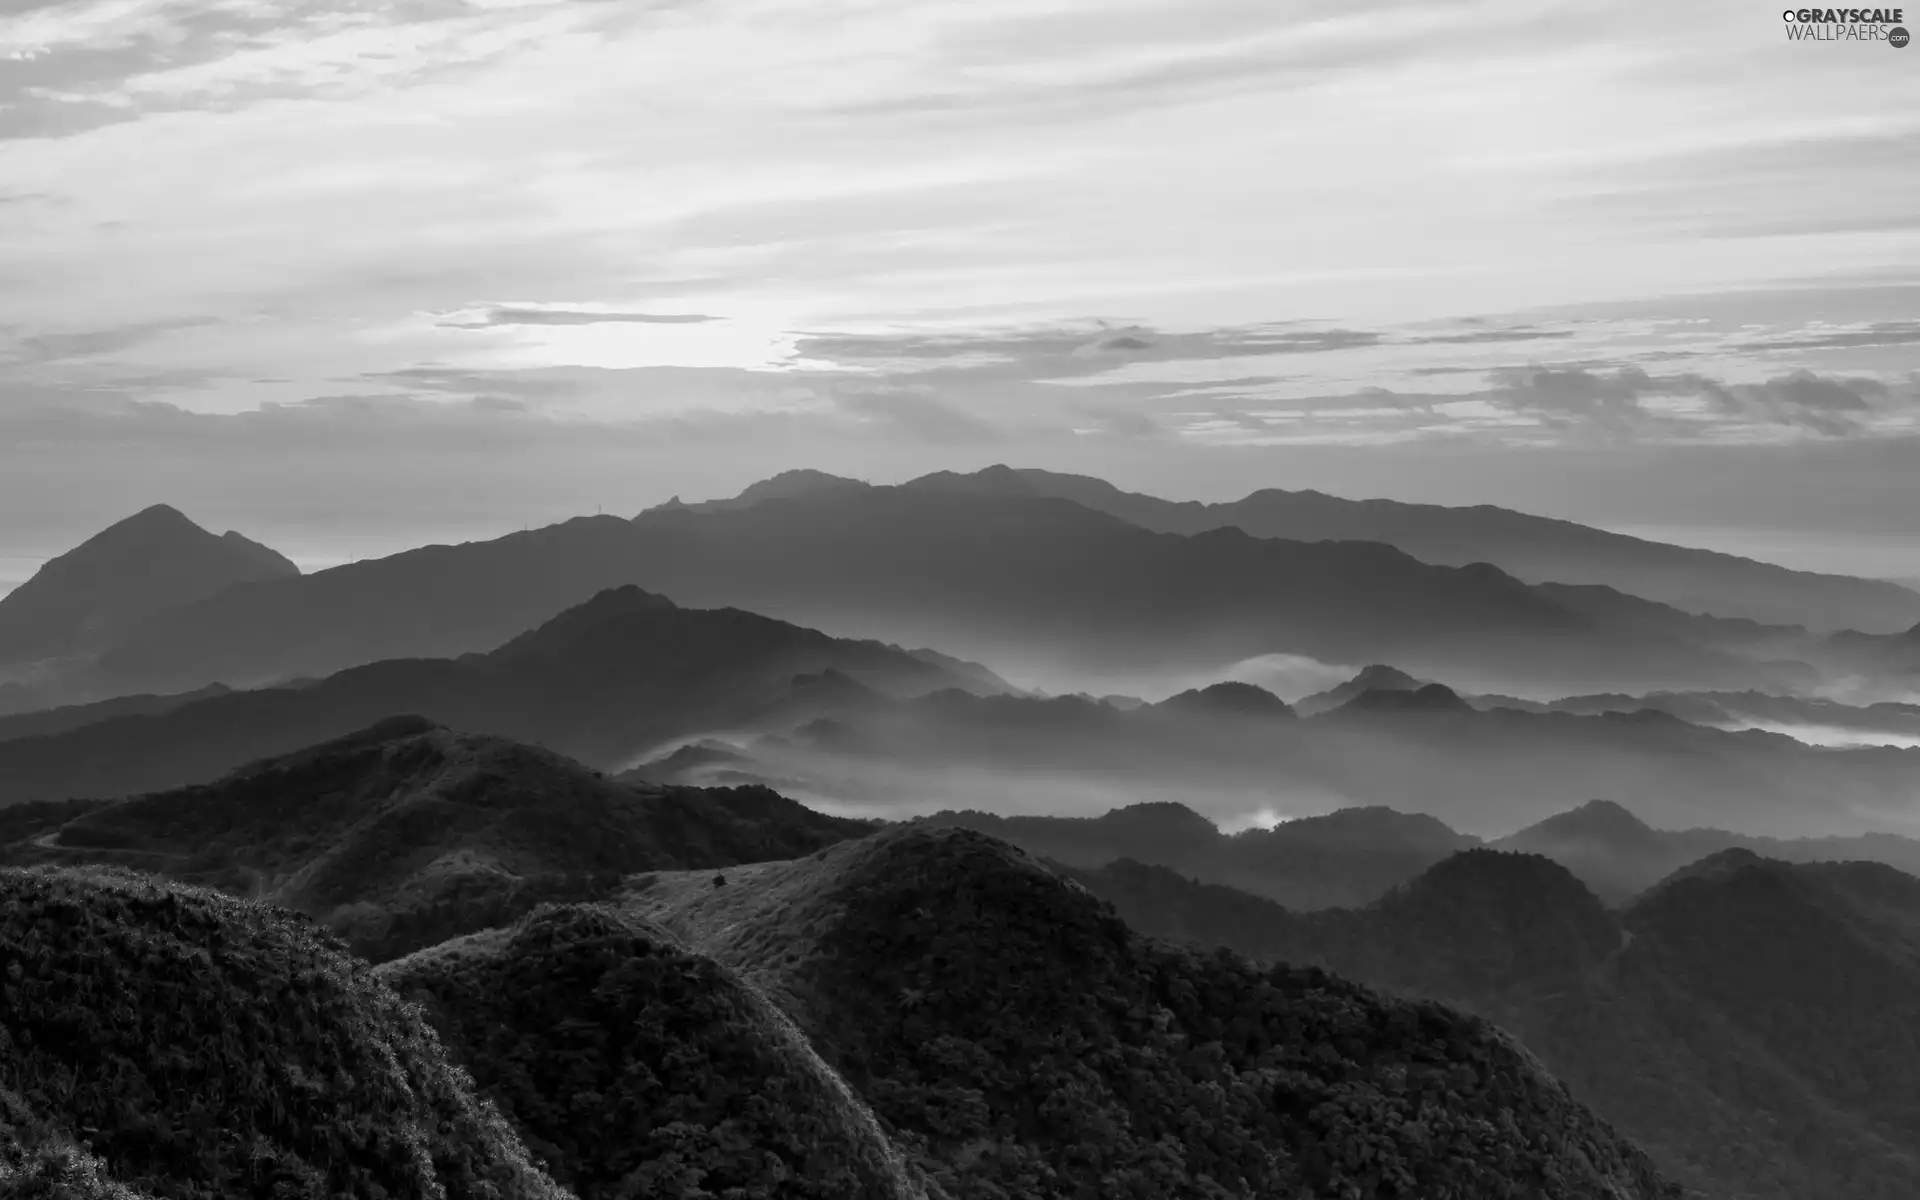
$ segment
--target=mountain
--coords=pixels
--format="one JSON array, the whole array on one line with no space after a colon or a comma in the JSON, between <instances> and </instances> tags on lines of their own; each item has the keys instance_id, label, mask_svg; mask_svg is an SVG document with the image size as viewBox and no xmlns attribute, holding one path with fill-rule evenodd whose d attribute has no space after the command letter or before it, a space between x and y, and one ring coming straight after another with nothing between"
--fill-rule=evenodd
<instances>
[{"instance_id":1,"label":"mountain","mask_svg":"<svg viewBox=\"0 0 1920 1200\"><path fill-rule=\"evenodd\" d=\"M1661 826L1730 828L1778 838L1905 829L1920 750L1878 747L1828 749L1774 733L1704 728L1657 711L1571 713L1475 707L1443 684L1405 692L1369 688L1340 708L1303 718L1283 714L1276 699L1241 685L1127 710L1082 696L975 695L948 689L908 698L818 692L803 712L773 711L758 726L735 725L726 738L732 777L782 781L782 789L900 819L954 808L1088 815L1131 804L1173 799L1221 824L1263 823L1344 808L1378 806L1431 816L1478 837L1498 837L1598 796L1631 806ZM649 758L657 770L675 747L665 745ZM681 782L707 781L691 761L688 775Z\"/></svg>"},{"instance_id":2,"label":"mountain","mask_svg":"<svg viewBox=\"0 0 1920 1200\"><path fill-rule=\"evenodd\" d=\"M520 1141L445 1058L431 1029L335 941L284 911L120 872L0 870L0 1027L6 1043L0 1073L0 1190L18 1196L123 1198L133 1193L197 1200L236 1196L443 1196L450 1200L565 1200L565 1194L529 1162Z\"/></svg>"},{"instance_id":3,"label":"mountain","mask_svg":"<svg viewBox=\"0 0 1920 1200\"><path fill-rule=\"evenodd\" d=\"M427 548L231 592L173 612L103 653L96 676L73 685L114 692L182 690L215 681L238 687L400 657L457 655L494 646L595 590L632 583L696 606L738 607L835 633L940 647L974 660L1020 662L1029 670L1081 676L1217 666L1276 651L1336 662L1393 660L1408 669L1490 687L1516 678L1563 691L1754 686L1779 672L1747 655L1739 638L1728 648L1699 641L1733 636L1674 611L1672 632L1650 631L1644 619L1619 630L1488 565L1432 566L1381 543L1261 540L1229 527L1190 537L1152 532L1065 500L954 494L913 487L803 489L784 498L705 512L684 506L650 510L634 519L584 518L487 542Z\"/></svg>"},{"instance_id":4,"label":"mountain","mask_svg":"<svg viewBox=\"0 0 1920 1200\"><path fill-rule=\"evenodd\" d=\"M398 660L366 665L308 684L217 695L152 715L105 720L60 733L0 742L0 804L26 799L129 795L206 780L245 762L346 734L396 713L416 713L452 727L540 744L599 767L613 767L645 756L662 742L797 709L795 677L831 669L882 694L990 686L981 667L958 671L896 647L841 639L738 610L686 610L635 587L607 590L488 653L454 660Z\"/></svg>"},{"instance_id":5,"label":"mountain","mask_svg":"<svg viewBox=\"0 0 1920 1200\"><path fill-rule=\"evenodd\" d=\"M215 684L190 692L165 695L132 695L86 704L35 710L0 716L0 741L57 734L120 717L157 716L196 701L227 694L231 689Z\"/></svg>"},{"instance_id":6,"label":"mountain","mask_svg":"<svg viewBox=\"0 0 1920 1200\"><path fill-rule=\"evenodd\" d=\"M298 577L298 567L279 554L232 531L216 536L168 505L155 505L115 524L70 551L46 562L31 579L0 598L0 667L93 652L127 634L148 618L214 595L235 584Z\"/></svg>"},{"instance_id":7,"label":"mountain","mask_svg":"<svg viewBox=\"0 0 1920 1200\"><path fill-rule=\"evenodd\" d=\"M637 1196L729 1196L832 1200L923 1200L927 1193L871 1116L779 1010L717 963L678 947L662 931L604 907L544 906L509 927L469 935L384 965L376 972L396 993L420 1003L453 1058L470 1072L479 1090L518 1128L527 1146L579 1200Z\"/></svg>"},{"instance_id":8,"label":"mountain","mask_svg":"<svg viewBox=\"0 0 1920 1200\"><path fill-rule=\"evenodd\" d=\"M1221 716L1286 718L1294 715L1292 708L1272 693L1254 685L1232 680L1178 693L1159 704L1162 710L1188 716L1205 717Z\"/></svg>"},{"instance_id":9,"label":"mountain","mask_svg":"<svg viewBox=\"0 0 1920 1200\"><path fill-rule=\"evenodd\" d=\"M789 1011L820 1053L955 1200L995 1197L1344 1195L1374 1197L1530 1195L1618 1200L1679 1196L1635 1147L1587 1111L1496 1028L1430 1003L1388 1000L1316 969L1256 968L1233 955L1197 955L1140 937L1093 897L1008 845L968 830L890 830L795 861L730 870L724 886L692 873L639 878L621 902L757 985Z\"/></svg>"},{"instance_id":10,"label":"mountain","mask_svg":"<svg viewBox=\"0 0 1920 1200\"><path fill-rule=\"evenodd\" d=\"M1228 835L1201 815L1177 803L1161 802L1118 808L1098 817L1001 816L975 811L938 813L919 822L931 828L967 828L1007 841L1038 857L1075 867L1096 868L1125 859L1162 865L1196 877L1232 885L1302 910L1364 904L1459 850L1477 845L1477 839L1456 833L1432 817L1399 813L1383 807L1351 808Z\"/></svg>"},{"instance_id":11,"label":"mountain","mask_svg":"<svg viewBox=\"0 0 1920 1200\"><path fill-rule=\"evenodd\" d=\"M1391 666L1383 664L1373 664L1365 667L1351 679L1330 689L1308 696L1299 701L1295 708L1302 716L1310 716L1341 707L1355 700L1365 693L1395 691L1414 692L1431 681L1419 680Z\"/></svg>"},{"instance_id":12,"label":"mountain","mask_svg":"<svg viewBox=\"0 0 1920 1200\"><path fill-rule=\"evenodd\" d=\"M16 860L115 863L246 894L307 914L345 937L363 955L380 960L512 918L546 900L590 899L630 872L666 868L704 868L801 854L872 829L869 823L825 817L764 789L643 788L619 784L550 752L497 738L455 733L419 718L403 717L315 746L250 765L212 783L151 794L27 826L9 854Z\"/></svg>"},{"instance_id":13,"label":"mountain","mask_svg":"<svg viewBox=\"0 0 1920 1200\"><path fill-rule=\"evenodd\" d=\"M1920 622L1920 592L1886 581L1799 571L1718 552L1671 545L1491 506L1453 507L1382 500L1352 500L1309 490L1264 489L1228 503L1176 502L1121 490L1098 478L995 466L965 477L942 473L912 481L908 486L975 495L1049 497L1069 500L1155 531L1190 535L1230 526L1260 537L1307 541L1373 541L1395 546L1423 562L1456 566L1488 562L1529 583L1597 584L1694 612L1830 630L1854 629L1893 634Z\"/></svg>"},{"instance_id":14,"label":"mountain","mask_svg":"<svg viewBox=\"0 0 1920 1200\"><path fill-rule=\"evenodd\" d=\"M1476 849L1452 857L1363 909L1296 913L1261 898L1189 880L1167 869L1128 862L1072 874L1145 933L1247 952L1263 960L1316 964L1390 991L1430 996L1488 1018L1515 1034L1573 1093L1646 1147L1663 1170L1708 1200L1818 1200L1833 1196L1895 1199L1920 1188L1920 1127L1913 1074L1920 1004L1920 880L1869 862L1792 865L1734 849L1683 869L1623 911L1611 913L1565 869L1539 856Z\"/></svg>"},{"instance_id":15,"label":"mountain","mask_svg":"<svg viewBox=\"0 0 1920 1200\"><path fill-rule=\"evenodd\" d=\"M1611 801L1595 800L1512 833L1492 843L1495 848L1541 855L1562 864L1608 900L1623 901L1646 890L1688 864L1728 851L1798 863L1861 861L1881 863L1906 872L1920 872L1920 840L1889 834L1774 839L1709 828L1655 829L1625 807Z\"/></svg>"}]
</instances>

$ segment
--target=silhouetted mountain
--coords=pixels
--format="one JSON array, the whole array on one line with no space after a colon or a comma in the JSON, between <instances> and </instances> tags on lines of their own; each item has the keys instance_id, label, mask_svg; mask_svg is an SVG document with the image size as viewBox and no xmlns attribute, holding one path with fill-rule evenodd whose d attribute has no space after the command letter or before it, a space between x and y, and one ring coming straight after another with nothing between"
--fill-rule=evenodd
<instances>
[{"instance_id":1,"label":"silhouetted mountain","mask_svg":"<svg viewBox=\"0 0 1920 1200\"><path fill-rule=\"evenodd\" d=\"M231 689L215 684L190 692L167 695L142 695L124 696L92 703L31 711L0 717L0 741L62 733L107 720L123 717L160 715L196 701L227 694Z\"/></svg>"},{"instance_id":2,"label":"silhouetted mountain","mask_svg":"<svg viewBox=\"0 0 1920 1200\"><path fill-rule=\"evenodd\" d=\"M1212 822L1180 804L1163 802L1131 805L1091 818L1032 816L1005 817L977 811L939 813L920 822L930 827L962 827L998 837L1039 857L1073 867L1094 868L1125 859L1168 867L1201 879L1232 885L1302 910L1365 904L1457 851L1477 844L1477 839L1457 833L1430 816L1400 813L1383 807L1351 808L1226 835Z\"/></svg>"},{"instance_id":3,"label":"silhouetted mountain","mask_svg":"<svg viewBox=\"0 0 1920 1200\"><path fill-rule=\"evenodd\" d=\"M1316 969L1256 969L1232 955L1198 956L1138 937L1106 906L1008 845L969 831L917 828L884 832L801 860L732 870L722 888L697 875L641 879L625 903L759 984L786 1006L817 1049L956 1200L992 1197L1348 1195L1358 1197L1529 1195L1618 1200L1677 1196L1636 1148L1586 1111L1495 1028L1430 1003L1386 1000Z\"/></svg>"},{"instance_id":4,"label":"silhouetted mountain","mask_svg":"<svg viewBox=\"0 0 1920 1200\"><path fill-rule=\"evenodd\" d=\"M1182 692L1162 701L1157 707L1164 711L1190 716L1289 717L1294 715L1293 710L1275 695L1257 686L1241 682L1228 681Z\"/></svg>"},{"instance_id":5,"label":"silhouetted mountain","mask_svg":"<svg viewBox=\"0 0 1920 1200\"><path fill-rule=\"evenodd\" d=\"M1185 715L1165 704L1125 711L1084 697L970 696L949 690L904 700L876 697L823 700L797 717L830 717L825 725L774 719L728 742L752 761L740 769L835 803L884 805L884 816L907 817L951 809L1013 809L1083 814L1171 797L1222 823L1248 823L1369 804L1425 814L1479 836L1500 836L1600 795L1628 804L1663 826L1733 828L1780 838L1901 828L1920 766L1920 750L1878 747L1831 750L1760 731L1736 732L1693 725L1656 711L1592 715L1495 709L1481 711L1442 685L1419 691L1374 693L1343 708L1300 720L1214 709L1206 716Z\"/></svg>"},{"instance_id":6,"label":"silhouetted mountain","mask_svg":"<svg viewBox=\"0 0 1920 1200\"><path fill-rule=\"evenodd\" d=\"M1121 490L1098 478L995 466L969 476L932 475L906 485L976 495L1060 497L1155 531L1190 534L1231 526L1257 536L1304 541L1372 541L1390 544L1425 562L1458 566L1485 561L1531 583L1599 584L1694 612L1829 629L1902 630L1920 620L1920 593L1886 581L1798 571L1722 553L1665 544L1491 506L1452 507L1381 500L1351 500L1314 491L1263 490L1229 503L1175 502Z\"/></svg>"},{"instance_id":7,"label":"silhouetted mountain","mask_svg":"<svg viewBox=\"0 0 1920 1200\"><path fill-rule=\"evenodd\" d=\"M1435 683L1408 690L1394 688L1365 690L1334 711L1343 714L1393 713L1467 713L1477 711L1456 693L1444 685Z\"/></svg>"},{"instance_id":8,"label":"silhouetted mountain","mask_svg":"<svg viewBox=\"0 0 1920 1200\"><path fill-rule=\"evenodd\" d=\"M155 505L106 529L72 550L45 563L31 579L0 598L0 666L87 653L125 635L147 618L213 595L234 584L299 576L298 568L279 554L232 531L216 537L170 506Z\"/></svg>"},{"instance_id":9,"label":"silhouetted mountain","mask_svg":"<svg viewBox=\"0 0 1920 1200\"><path fill-rule=\"evenodd\" d=\"M1480 850L1454 856L1365 909L1294 913L1263 899L1134 862L1072 872L1143 932L1247 951L1264 959L1319 964L1376 986L1440 998L1496 1021L1515 1034L1580 1098L1646 1146L1666 1172L1712 1200L1818 1200L1839 1196L1895 1199L1920 1187L1920 1129L1912 1071L1920 1010L1920 881L1874 863L1792 865L1733 849L1687 867L1621 914L1610 914L1567 871L1537 856ZM1574 823L1621 823L1619 814L1595 809Z\"/></svg>"},{"instance_id":10,"label":"silhouetted mountain","mask_svg":"<svg viewBox=\"0 0 1920 1200\"><path fill-rule=\"evenodd\" d=\"M755 504L817 494L864 490L868 484L810 469L795 469L782 472L770 478L751 484L736 497L686 504L676 496L664 504L642 512L670 511L717 512L749 507Z\"/></svg>"},{"instance_id":11,"label":"silhouetted mountain","mask_svg":"<svg viewBox=\"0 0 1920 1200\"><path fill-rule=\"evenodd\" d=\"M894 646L844 640L738 610L693 610L630 587L608 590L487 654L452 660L400 660L362 666L307 685L225 694L150 716L103 721L56 735L0 742L0 801L126 795L207 780L244 762L345 734L395 713L417 713L460 730L497 734L545 746L600 767L619 766L671 739L795 709L795 676L832 669L884 692L907 694L937 688L979 687L980 669L960 674Z\"/></svg>"},{"instance_id":12,"label":"silhouetted mountain","mask_svg":"<svg viewBox=\"0 0 1920 1200\"><path fill-rule=\"evenodd\" d=\"M335 740L248 766L214 782L90 808L12 851L15 858L114 862L249 894L304 912L339 932L361 952L378 960L509 919L545 900L584 899L608 890L622 874L648 869L710 867L799 854L871 829L871 824L823 816L764 789L645 788L615 783L555 754L498 738L457 734L417 717L400 717Z\"/></svg>"},{"instance_id":13,"label":"silhouetted mountain","mask_svg":"<svg viewBox=\"0 0 1920 1200\"><path fill-rule=\"evenodd\" d=\"M1296 711L1304 716L1313 716L1348 704L1366 692L1415 691L1431 681L1419 680L1393 667L1382 664L1373 664L1364 668L1351 679L1330 689L1305 697L1295 705Z\"/></svg>"},{"instance_id":14,"label":"silhouetted mountain","mask_svg":"<svg viewBox=\"0 0 1920 1200\"><path fill-rule=\"evenodd\" d=\"M433 1032L343 948L291 913L119 872L0 871L0 1022L7 1050L0 1057L0 1160L37 1160L38 1184L24 1184L0 1166L0 1191L20 1197L124 1197L116 1182L156 1197L215 1200L236 1196L443 1196L450 1200L565 1200L565 1194L528 1161L517 1136L445 1060ZM63 1160L95 1177L61 1183L47 1160Z\"/></svg>"},{"instance_id":15,"label":"silhouetted mountain","mask_svg":"<svg viewBox=\"0 0 1920 1200\"><path fill-rule=\"evenodd\" d=\"M472 652L501 642L597 588L636 583L693 605L735 606L834 632L942 647L975 659L1022 661L1037 669L1086 672L1179 669L1285 651L1341 662L1389 657L1410 669L1462 679L1529 679L1570 688L1748 686L1770 675L1738 654L1690 642L1698 624L1676 611L1673 634L1615 630L1485 565L1437 568L1377 542L1279 542L1225 528L1192 537L1153 533L1065 500L981 497L911 488L825 488L715 511L661 507L626 523L610 517L584 518L487 542L427 548L247 589L180 610L104 654L95 688L170 690L217 681L239 686L390 658Z\"/></svg>"},{"instance_id":16,"label":"silhouetted mountain","mask_svg":"<svg viewBox=\"0 0 1920 1200\"><path fill-rule=\"evenodd\" d=\"M1886 833L1850 837L1768 838L1710 828L1671 830L1653 828L1623 806L1609 801L1595 800L1494 841L1496 848L1539 854L1563 864L1609 901L1625 901L1688 865L1716 862L1724 852L1739 861L1758 856L1798 863L1873 861L1910 872L1920 871L1920 841Z\"/></svg>"},{"instance_id":17,"label":"silhouetted mountain","mask_svg":"<svg viewBox=\"0 0 1920 1200\"><path fill-rule=\"evenodd\" d=\"M376 973L398 993L421 1003L452 1056L517 1129L533 1154L580 1200L638 1196L812 1197L821 1200L910 1200L926 1196L878 1125L778 1010L718 964L679 948L657 928L598 906L544 907L510 926L460 938L385 965Z\"/></svg>"}]
</instances>

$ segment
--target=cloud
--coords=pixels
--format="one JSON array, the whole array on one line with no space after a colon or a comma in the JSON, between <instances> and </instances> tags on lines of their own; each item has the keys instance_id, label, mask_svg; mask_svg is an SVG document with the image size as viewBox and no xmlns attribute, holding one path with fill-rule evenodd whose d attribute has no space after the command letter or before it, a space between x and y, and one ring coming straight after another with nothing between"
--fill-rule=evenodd
<instances>
[{"instance_id":1,"label":"cloud","mask_svg":"<svg viewBox=\"0 0 1920 1200\"><path fill-rule=\"evenodd\" d=\"M34 335L20 339L18 346L21 358L26 362L44 363L112 354L135 347L175 331L217 324L217 318L195 317L149 321L96 329Z\"/></svg>"},{"instance_id":2,"label":"cloud","mask_svg":"<svg viewBox=\"0 0 1920 1200\"><path fill-rule=\"evenodd\" d=\"M1737 351L1766 352L1862 348L1888 346L1920 345L1920 321L1888 321L1874 323L1858 328L1841 329L1807 336L1793 336L1745 341L1733 346Z\"/></svg>"},{"instance_id":3,"label":"cloud","mask_svg":"<svg viewBox=\"0 0 1920 1200\"><path fill-rule=\"evenodd\" d=\"M835 400L840 408L857 416L877 421L935 445L979 445L997 442L1004 438L1004 431L989 422L942 402L929 389L912 387L862 387L855 385L844 387L836 393Z\"/></svg>"},{"instance_id":4,"label":"cloud","mask_svg":"<svg viewBox=\"0 0 1920 1200\"><path fill-rule=\"evenodd\" d=\"M702 314L652 313L571 309L498 306L489 308L477 319L468 321L447 321L438 323L445 328L473 329L521 325L544 326L565 326L610 323L665 324L695 324L713 321L719 318Z\"/></svg>"}]
</instances>

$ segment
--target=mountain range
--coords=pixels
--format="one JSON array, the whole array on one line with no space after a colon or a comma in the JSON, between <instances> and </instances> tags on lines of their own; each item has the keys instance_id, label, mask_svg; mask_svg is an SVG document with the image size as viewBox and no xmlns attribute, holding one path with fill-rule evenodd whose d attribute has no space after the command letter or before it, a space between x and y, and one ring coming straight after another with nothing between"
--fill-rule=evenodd
<instances>
[{"instance_id":1,"label":"mountain range","mask_svg":"<svg viewBox=\"0 0 1920 1200\"><path fill-rule=\"evenodd\" d=\"M1577 713L1479 707L1445 686L1335 688L1344 702L1304 719L1274 696L1245 683L1227 682L1130 708L1078 696L975 695L948 690L900 699L849 687L821 699L809 722L769 721L757 731L741 727L677 760L667 751L641 768L647 777L679 782L761 781L791 792L897 816L922 815L944 808L983 808L982 796L1003 812L1086 813L1174 796L1216 820L1311 814L1370 804L1429 814L1469 832L1491 837L1598 796L1626 803L1668 827L1719 826L1784 837L1906 829L1920 750L1896 747L1823 748L1781 734L1702 727L1659 711Z\"/></svg>"},{"instance_id":2,"label":"mountain range","mask_svg":"<svg viewBox=\"0 0 1920 1200\"><path fill-rule=\"evenodd\" d=\"M1563 868L1539 856L1477 849L1451 856L1364 908L1295 913L1267 900L1130 861L1073 874L1141 929L1158 936L1238 949L1266 962L1315 963L1386 990L1435 997L1487 1017L1518 1036L1555 1075L1644 1146L1669 1176L1716 1200L1911 1196L1920 1185L1920 1099L1910 1071L1918 1020L1920 880L1876 863L1788 864L1734 848L1679 870L1614 913Z\"/></svg>"},{"instance_id":3,"label":"mountain range","mask_svg":"<svg viewBox=\"0 0 1920 1200\"><path fill-rule=\"evenodd\" d=\"M284 687L222 693L0 743L0 804L26 799L120 796L198 782L250 761L351 732L394 714L418 714L465 731L513 736L606 768L676 736L791 710L796 678L832 669L886 693L909 695L921 690L1008 687L982 668L930 652L845 640L741 611L682 609L663 598L630 587L607 590L488 652L456 659L387 661Z\"/></svg>"},{"instance_id":4,"label":"mountain range","mask_svg":"<svg viewBox=\"0 0 1920 1200\"><path fill-rule=\"evenodd\" d=\"M739 607L843 635L941 647L970 659L1021 663L1030 676L1088 681L1215 669L1259 655L1296 654L1335 664L1386 660L1481 691L1571 692L1805 687L1839 671L1874 679L1887 691L1906 688L1920 665L1920 649L1882 631L1824 637L1798 625L1699 615L1599 584L1524 581L1486 559L1434 564L1384 542L1254 536L1229 523L1189 534L1155 531L1077 501L994 484L1004 475L988 472L958 482L933 477L894 487L870 487L824 476L779 477L728 502L657 507L634 518L586 517L485 542L429 547L298 576L222 588L146 616L38 683L37 704L281 682L386 659L453 656L492 648L579 599L610 587L637 585L695 607Z\"/></svg>"},{"instance_id":5,"label":"mountain range","mask_svg":"<svg viewBox=\"0 0 1920 1200\"><path fill-rule=\"evenodd\" d=\"M1159 532L1194 534L1229 526L1259 537L1307 541L1363 541L1389 544L1426 563L1459 566L1487 562L1526 582L1600 585L1693 612L1778 624L1805 624L1822 631L1849 629L1893 634L1920 624L1920 592L1898 583L1789 569L1728 554L1662 543L1492 506L1454 507L1377 499L1353 500L1310 490L1264 489L1227 503L1176 502L1122 490L1099 478L1001 466L963 475L940 473L915 481L918 485L994 495L1029 495L1066 499Z\"/></svg>"},{"instance_id":6,"label":"mountain range","mask_svg":"<svg viewBox=\"0 0 1920 1200\"><path fill-rule=\"evenodd\" d=\"M42 865L0 869L0 1025L10 1040L0 1060L0 1164L52 1195L415 1194L494 1198L639 1195L844 1196L943 1200L1100 1195L1307 1196L1547 1195L1582 1200L1678 1200L1653 1164L1493 1026L1426 1001L1389 1000L1316 969L1267 968L1165 948L1131 931L1101 902L1010 845L965 830L883 829L822 817L769 794L625 790L543 751L397 720L192 789L58 814L8 852ZM392 938L425 898L485 899L430 883L487 874L522 884L568 874L593 884L558 903L470 905ZM336 924L387 965L372 971L320 925ZM393 919L375 925L338 921L340 897ZM268 901L245 902L186 882L194 876Z\"/></svg>"}]
</instances>

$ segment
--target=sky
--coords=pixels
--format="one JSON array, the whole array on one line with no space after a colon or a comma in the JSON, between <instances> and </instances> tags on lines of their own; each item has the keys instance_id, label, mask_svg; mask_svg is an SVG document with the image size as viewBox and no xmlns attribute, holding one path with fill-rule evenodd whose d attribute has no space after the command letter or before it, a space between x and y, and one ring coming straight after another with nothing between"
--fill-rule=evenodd
<instances>
[{"instance_id":1,"label":"sky","mask_svg":"<svg viewBox=\"0 0 1920 1200\"><path fill-rule=\"evenodd\" d=\"M1920 103L1920 50L1876 41L1793 41L1774 7L1711 0L1656 7L1536 0L1309 3L1258 0L0 0L0 589L117 517L164 500L215 529L238 528L313 566L590 513L722 495L784 468L811 467L881 482L996 463L1080 471L1167 496L1216 500L1264 487L1514 507L1825 570L1920 578Z\"/></svg>"}]
</instances>

